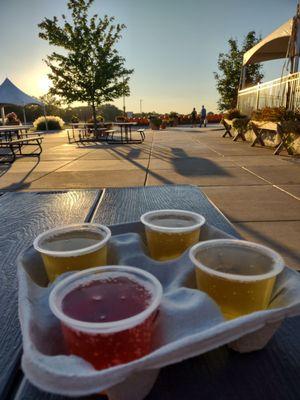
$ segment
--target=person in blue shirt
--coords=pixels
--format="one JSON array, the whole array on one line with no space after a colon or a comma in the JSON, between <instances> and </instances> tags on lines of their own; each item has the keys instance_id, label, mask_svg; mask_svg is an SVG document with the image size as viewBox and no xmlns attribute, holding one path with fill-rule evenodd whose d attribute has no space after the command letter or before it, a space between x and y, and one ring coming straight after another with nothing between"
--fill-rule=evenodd
<instances>
[{"instance_id":1,"label":"person in blue shirt","mask_svg":"<svg viewBox=\"0 0 300 400\"><path fill-rule=\"evenodd\" d=\"M202 105L202 108L200 114L200 126L201 128L203 124L205 128L206 126L206 117L207 113L204 105Z\"/></svg>"}]
</instances>

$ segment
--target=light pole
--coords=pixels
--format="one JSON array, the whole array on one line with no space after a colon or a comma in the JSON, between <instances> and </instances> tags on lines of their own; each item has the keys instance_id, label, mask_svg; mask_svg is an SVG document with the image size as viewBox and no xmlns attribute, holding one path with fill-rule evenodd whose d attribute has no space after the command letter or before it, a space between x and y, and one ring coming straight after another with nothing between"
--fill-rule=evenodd
<instances>
[{"instance_id":1,"label":"light pole","mask_svg":"<svg viewBox=\"0 0 300 400\"><path fill-rule=\"evenodd\" d=\"M142 114L142 99L140 99L140 114Z\"/></svg>"},{"instance_id":2,"label":"light pole","mask_svg":"<svg viewBox=\"0 0 300 400\"><path fill-rule=\"evenodd\" d=\"M124 79L124 75L123 78L123 114L125 118L126 114L126 110L125 99L125 88Z\"/></svg>"}]
</instances>

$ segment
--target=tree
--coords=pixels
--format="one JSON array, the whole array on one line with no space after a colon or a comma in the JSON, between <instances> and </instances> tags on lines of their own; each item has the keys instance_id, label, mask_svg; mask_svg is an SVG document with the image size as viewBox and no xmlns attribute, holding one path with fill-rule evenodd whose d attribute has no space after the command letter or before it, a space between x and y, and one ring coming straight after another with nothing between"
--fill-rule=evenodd
<instances>
[{"instance_id":1,"label":"tree","mask_svg":"<svg viewBox=\"0 0 300 400\"><path fill-rule=\"evenodd\" d=\"M236 107L241 71L243 64L243 54L260 41L261 37L256 37L255 31L250 31L245 37L241 47L240 48L236 39L228 39L229 49L228 53L219 53L218 66L219 72L214 74L216 81L216 86L220 96L218 103L220 111L227 110ZM245 81L248 86L257 84L263 79L262 66L261 64L254 64L247 67L246 72Z\"/></svg>"},{"instance_id":2,"label":"tree","mask_svg":"<svg viewBox=\"0 0 300 400\"><path fill-rule=\"evenodd\" d=\"M86 103L92 107L93 117L96 122L96 107L106 102L124 96L128 96L130 92L128 83L133 70L125 68L125 59L121 57L116 49L116 45L121 38L121 33L126 27L122 24L114 24L114 17L105 16L101 18L96 14L89 18L89 9L94 0L69 0L67 4L68 8L71 12L71 23L63 14L61 26L56 16L51 19L46 18L38 25L40 29L39 37L48 41L50 45L58 46L63 50L62 54L55 51L44 60L51 71L48 76L53 85L50 89L50 94L59 96L68 104L78 101Z\"/></svg>"},{"instance_id":3,"label":"tree","mask_svg":"<svg viewBox=\"0 0 300 400\"><path fill-rule=\"evenodd\" d=\"M45 105L46 111L48 115L53 115L60 114L60 108L62 104L60 100L55 96L48 92L44 95L40 96L40 98L39 98Z\"/></svg>"},{"instance_id":4,"label":"tree","mask_svg":"<svg viewBox=\"0 0 300 400\"><path fill-rule=\"evenodd\" d=\"M105 105L101 105L98 109L98 111L104 118L104 120L109 121L115 121L115 118L118 116L122 115L122 110L111 104L103 104Z\"/></svg>"}]
</instances>

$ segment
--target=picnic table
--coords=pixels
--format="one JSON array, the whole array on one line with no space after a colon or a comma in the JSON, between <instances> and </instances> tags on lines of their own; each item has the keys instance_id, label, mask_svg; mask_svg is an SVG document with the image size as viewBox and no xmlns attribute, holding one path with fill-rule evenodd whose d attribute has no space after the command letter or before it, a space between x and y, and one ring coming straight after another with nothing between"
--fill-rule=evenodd
<instances>
[{"instance_id":1,"label":"picnic table","mask_svg":"<svg viewBox=\"0 0 300 400\"><path fill-rule=\"evenodd\" d=\"M22 135L26 135L31 128L33 128L33 125L14 125L8 126L0 126L0 137L4 137L6 141L7 140L12 140L12 139L15 135L17 139L20 139Z\"/></svg>"},{"instance_id":2,"label":"picnic table","mask_svg":"<svg viewBox=\"0 0 300 400\"><path fill-rule=\"evenodd\" d=\"M98 141L107 140L107 133L112 123L108 122L103 123L97 123L95 131L95 124L91 123L71 123L71 133L69 130L67 131L68 139L68 143L83 142L91 142ZM78 134L78 138L77 140L75 132L79 133Z\"/></svg>"},{"instance_id":3,"label":"picnic table","mask_svg":"<svg viewBox=\"0 0 300 400\"><path fill-rule=\"evenodd\" d=\"M120 127L121 141L121 143L128 143L141 142L132 139L132 127L137 125L137 122L115 122L114 125ZM124 140L123 137L123 133L124 135Z\"/></svg>"},{"instance_id":4,"label":"picnic table","mask_svg":"<svg viewBox=\"0 0 300 400\"><path fill-rule=\"evenodd\" d=\"M32 244L33 239L43 231L58 225L87 221L91 221L109 225L139 220L141 214L150 210L166 208L178 208L198 212L204 215L207 222L232 235L238 236L232 225L197 187L183 185L177 186L168 185L157 187L125 188L120 189L44 192L3 193L0 197L0 275L1 289L0 304L0 400L67 400L67 398L46 393L32 386L23 375L20 366L22 350L17 308L17 294L16 261L19 253ZM300 318L296 317L285 321L268 345L261 351L245 354L239 354L225 346L200 356L162 369L158 379L146 400L167 400L198 399L207 400L300 400ZM105 399L99 396L87 398Z\"/></svg>"}]
</instances>

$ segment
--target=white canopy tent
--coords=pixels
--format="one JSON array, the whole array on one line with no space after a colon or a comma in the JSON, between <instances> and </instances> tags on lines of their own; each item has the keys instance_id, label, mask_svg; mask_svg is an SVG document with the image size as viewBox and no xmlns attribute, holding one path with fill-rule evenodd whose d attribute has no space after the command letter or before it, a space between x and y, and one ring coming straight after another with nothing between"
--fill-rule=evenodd
<instances>
[{"instance_id":1,"label":"white canopy tent","mask_svg":"<svg viewBox=\"0 0 300 400\"><path fill-rule=\"evenodd\" d=\"M16 87L7 77L0 86L0 100L2 119L4 125L5 120L5 116L4 105L14 105L23 107L24 123L27 123L26 119L25 106L30 105L38 105L43 107L44 115L46 116L44 103L35 98L28 95L22 91L17 87Z\"/></svg>"},{"instance_id":2,"label":"white canopy tent","mask_svg":"<svg viewBox=\"0 0 300 400\"><path fill-rule=\"evenodd\" d=\"M266 37L244 54L243 63L244 66L251 64L272 60L283 58L286 58L288 50L290 39L292 35L294 18L292 18L282 25Z\"/></svg>"},{"instance_id":3,"label":"white canopy tent","mask_svg":"<svg viewBox=\"0 0 300 400\"><path fill-rule=\"evenodd\" d=\"M298 72L299 65L300 45L300 0L299 1L297 7L297 11L295 16L279 27L253 47L244 54L243 61L243 67L241 72L240 89L244 89L245 85L246 69L248 65L273 60L284 58L288 58L290 61L290 73L292 74Z\"/></svg>"}]
</instances>

